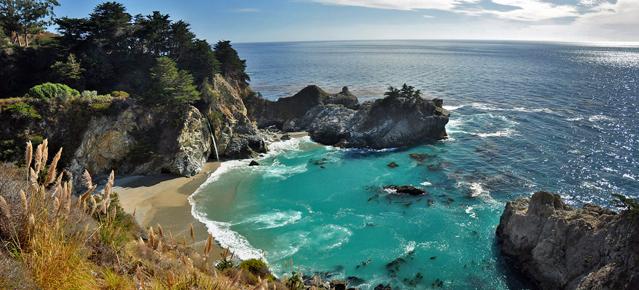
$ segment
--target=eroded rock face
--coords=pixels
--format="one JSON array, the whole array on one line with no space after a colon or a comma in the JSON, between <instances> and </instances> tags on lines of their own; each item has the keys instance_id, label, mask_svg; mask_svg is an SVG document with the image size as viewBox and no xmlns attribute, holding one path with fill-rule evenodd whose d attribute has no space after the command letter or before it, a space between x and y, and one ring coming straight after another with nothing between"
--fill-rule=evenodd
<instances>
[{"instance_id":1,"label":"eroded rock face","mask_svg":"<svg viewBox=\"0 0 639 290\"><path fill-rule=\"evenodd\" d=\"M260 127L274 126L285 131L308 131L312 139L318 143L343 147L371 148L376 149L399 147L416 145L435 140L446 138L445 126L448 121L449 112L443 108L443 101L439 99L428 100L420 97L389 97L359 104L356 97L351 94L345 86L339 94L332 94L327 93L316 86L308 86L294 96L280 99L275 102L253 97L247 103L251 117L255 118Z\"/></svg>"},{"instance_id":2,"label":"eroded rock face","mask_svg":"<svg viewBox=\"0 0 639 290\"><path fill-rule=\"evenodd\" d=\"M564 204L559 196L545 192L537 192L529 199L519 199L508 203L502 216L497 231L501 252L510 259L515 267L542 289L639 289L639 217L626 213L619 214L593 205L587 205L580 209L574 209Z\"/></svg>"},{"instance_id":3,"label":"eroded rock face","mask_svg":"<svg viewBox=\"0 0 639 290\"><path fill-rule=\"evenodd\" d=\"M107 174L110 170L115 169L121 174L147 174L164 172L185 176L191 176L199 172L209 156L211 148L211 137L205 118L197 109L191 106L171 112L165 110L144 108L140 106L132 106L115 115L97 117L90 121L79 146L75 151L69 166L70 171L77 177L86 169L95 176Z\"/></svg>"},{"instance_id":4,"label":"eroded rock face","mask_svg":"<svg viewBox=\"0 0 639 290\"><path fill-rule=\"evenodd\" d=\"M229 83L220 75L216 75L213 79L211 88L204 96L205 107L203 111L210 122L213 131L216 139L219 155L223 157L234 159L248 158L257 156L257 154L266 152L267 148L263 138L257 128L256 124L249 119L248 112L240 91Z\"/></svg>"},{"instance_id":5,"label":"eroded rock face","mask_svg":"<svg viewBox=\"0 0 639 290\"><path fill-rule=\"evenodd\" d=\"M362 104L358 110L350 109L340 105L322 105L309 110L305 116L299 120L294 128L307 130L314 141L322 144L343 147L351 147L380 149L418 145L426 142L446 138L445 126L448 121L448 112L440 106L436 106L435 102L421 98L404 98L400 97L394 98L389 97Z\"/></svg>"},{"instance_id":6,"label":"eroded rock face","mask_svg":"<svg viewBox=\"0 0 639 290\"><path fill-rule=\"evenodd\" d=\"M358 98L350 93L347 87L344 87L340 93L334 94L330 94L315 85L311 85L306 87L291 97L281 98L276 101L271 101L256 97L251 97L247 99L247 105L250 117L255 119L260 128L274 126L285 131L295 131L299 130L300 126L296 124L300 118L304 117L306 113L317 106L333 104L342 106L351 109L355 109L359 107Z\"/></svg>"}]
</instances>

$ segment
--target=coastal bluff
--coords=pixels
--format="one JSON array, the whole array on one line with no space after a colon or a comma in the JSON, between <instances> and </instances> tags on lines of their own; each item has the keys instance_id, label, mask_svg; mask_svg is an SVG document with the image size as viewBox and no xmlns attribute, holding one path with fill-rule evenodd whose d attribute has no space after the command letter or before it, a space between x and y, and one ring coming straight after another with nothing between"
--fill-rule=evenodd
<instances>
[{"instance_id":1,"label":"coastal bluff","mask_svg":"<svg viewBox=\"0 0 639 290\"><path fill-rule=\"evenodd\" d=\"M502 215L496 233L501 251L513 265L518 270L540 289L639 289L639 216L629 211L618 213L593 205L587 204L582 209L573 208L565 204L558 195L545 192L537 192L531 197L508 202Z\"/></svg>"},{"instance_id":2,"label":"coastal bluff","mask_svg":"<svg viewBox=\"0 0 639 290\"><path fill-rule=\"evenodd\" d=\"M28 140L47 139L52 149L64 148L61 163L76 177L80 177L86 168L96 179L105 176L114 168L120 175L141 175L168 173L180 176L192 176L201 171L204 164L209 158L216 158L216 154L223 159L238 159L254 157L267 150L263 137L254 122L249 119L240 89L218 74L204 85L201 101L193 105L188 104L164 106L149 104L129 97L94 99L81 97L65 100L51 100L45 101L32 98L21 98L21 102L32 107L38 114L37 118L28 118L5 110L0 106L0 122L10 125L0 129L0 140L12 144L23 144ZM21 156L17 154L2 156L7 160L18 160Z\"/></svg>"},{"instance_id":3,"label":"coastal bluff","mask_svg":"<svg viewBox=\"0 0 639 290\"><path fill-rule=\"evenodd\" d=\"M349 148L364 148L379 149L412 146L447 138L445 126L449 119L449 112L443 108L443 101L439 99L425 99L418 95L404 95L390 96L362 103L345 87L338 94L330 94L316 86L308 86L293 96L272 101L252 96L247 102L250 116L255 119L260 127L273 126L284 131L308 131L313 141L326 145Z\"/></svg>"}]
</instances>

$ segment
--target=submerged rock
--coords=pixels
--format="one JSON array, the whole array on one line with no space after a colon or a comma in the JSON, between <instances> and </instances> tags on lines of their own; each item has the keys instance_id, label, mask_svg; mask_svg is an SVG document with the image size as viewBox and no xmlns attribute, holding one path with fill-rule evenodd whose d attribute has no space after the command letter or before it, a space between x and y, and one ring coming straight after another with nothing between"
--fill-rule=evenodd
<instances>
[{"instance_id":1,"label":"submerged rock","mask_svg":"<svg viewBox=\"0 0 639 290\"><path fill-rule=\"evenodd\" d=\"M566 205L558 195L545 192L537 192L530 199L524 198L507 203L496 232L502 253L507 256L513 265L541 289L639 289L639 216L627 212L619 214L593 205L586 205L581 209L572 208Z\"/></svg>"},{"instance_id":2,"label":"submerged rock","mask_svg":"<svg viewBox=\"0 0 639 290\"><path fill-rule=\"evenodd\" d=\"M417 188L413 186L406 185L400 186L392 185L388 185L390 186L384 186L385 191L386 190L391 190L395 192L397 194L407 194L413 196L423 195L427 192L425 190Z\"/></svg>"},{"instance_id":3,"label":"submerged rock","mask_svg":"<svg viewBox=\"0 0 639 290\"><path fill-rule=\"evenodd\" d=\"M424 161L428 158L431 157L429 154L421 153L412 153L408 155L410 158L419 162L423 162Z\"/></svg>"},{"instance_id":4,"label":"submerged rock","mask_svg":"<svg viewBox=\"0 0 639 290\"><path fill-rule=\"evenodd\" d=\"M373 289L376 290L392 290L391 286L389 284L383 285L385 284L379 284Z\"/></svg>"},{"instance_id":5,"label":"submerged rock","mask_svg":"<svg viewBox=\"0 0 639 290\"><path fill-rule=\"evenodd\" d=\"M347 281L349 285L360 285L365 283L366 281L364 279L354 276L350 276L346 278L346 282Z\"/></svg>"},{"instance_id":6,"label":"submerged rock","mask_svg":"<svg viewBox=\"0 0 639 290\"><path fill-rule=\"evenodd\" d=\"M387 164L387 167L392 168L397 168L399 165L395 162L391 162Z\"/></svg>"},{"instance_id":7,"label":"submerged rock","mask_svg":"<svg viewBox=\"0 0 639 290\"><path fill-rule=\"evenodd\" d=\"M347 285L345 281L339 280L334 280L330 282L331 289L338 290L346 290Z\"/></svg>"}]
</instances>

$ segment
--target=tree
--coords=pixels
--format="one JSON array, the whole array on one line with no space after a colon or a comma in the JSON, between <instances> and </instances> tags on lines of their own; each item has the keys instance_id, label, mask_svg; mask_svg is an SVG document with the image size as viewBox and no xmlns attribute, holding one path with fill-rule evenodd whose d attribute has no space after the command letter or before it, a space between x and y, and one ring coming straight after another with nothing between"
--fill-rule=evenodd
<instances>
[{"instance_id":1,"label":"tree","mask_svg":"<svg viewBox=\"0 0 639 290\"><path fill-rule=\"evenodd\" d=\"M54 15L53 8L59 5L58 0L0 0L0 23L5 31L10 35L11 42L20 46L28 47L30 42L30 37L33 35L43 31L45 26L51 23L50 18Z\"/></svg>"},{"instance_id":2,"label":"tree","mask_svg":"<svg viewBox=\"0 0 639 290\"><path fill-rule=\"evenodd\" d=\"M251 78L245 73L246 67L246 61L239 58L237 51L232 47L230 41L219 41L215 46L215 55L220 64L220 69L222 73L225 77L235 81L243 86L247 86Z\"/></svg>"},{"instance_id":3,"label":"tree","mask_svg":"<svg viewBox=\"0 0 639 290\"><path fill-rule=\"evenodd\" d=\"M90 32L89 37L94 43L100 47L106 48L107 52L116 49L129 47L125 41L130 31L132 16L126 12L126 8L122 4L115 2L105 2L97 6L90 15L90 16L87 22L88 26L87 28Z\"/></svg>"},{"instance_id":4,"label":"tree","mask_svg":"<svg viewBox=\"0 0 639 290\"><path fill-rule=\"evenodd\" d=\"M193 78L188 72L178 69L174 61L167 57L161 57L156 59L156 65L151 68L150 73L151 87L145 100L152 102L157 102L161 104L190 104L200 99L200 95L196 87L193 83Z\"/></svg>"},{"instance_id":5,"label":"tree","mask_svg":"<svg viewBox=\"0 0 639 290\"><path fill-rule=\"evenodd\" d=\"M140 15L136 16L135 22L136 30L136 38L142 41L138 46L141 50L142 53L148 53L154 56L166 56L170 51L169 44L169 40L171 33L170 27L172 22L169 19L169 15L165 15L155 10L152 15L144 17Z\"/></svg>"},{"instance_id":6,"label":"tree","mask_svg":"<svg viewBox=\"0 0 639 290\"><path fill-rule=\"evenodd\" d=\"M76 88L80 87L78 83L81 80L83 71L80 64L77 60L74 54L69 54L65 62L60 61L56 61L51 67L52 73L52 77L55 81L67 84L71 86Z\"/></svg>"},{"instance_id":7,"label":"tree","mask_svg":"<svg viewBox=\"0 0 639 290\"><path fill-rule=\"evenodd\" d=\"M387 97L396 98L400 97L407 98L420 98L421 96L421 91L419 90L415 90L415 88L406 84L403 84L402 88L398 89L392 86L389 86L387 92L383 93Z\"/></svg>"}]
</instances>

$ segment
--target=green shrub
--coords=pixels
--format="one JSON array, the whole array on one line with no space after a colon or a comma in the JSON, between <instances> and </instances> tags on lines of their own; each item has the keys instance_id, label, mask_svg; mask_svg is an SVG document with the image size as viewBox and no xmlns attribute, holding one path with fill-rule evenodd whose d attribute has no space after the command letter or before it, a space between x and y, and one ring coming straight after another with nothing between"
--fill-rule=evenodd
<instances>
[{"instance_id":1,"label":"green shrub","mask_svg":"<svg viewBox=\"0 0 639 290\"><path fill-rule=\"evenodd\" d=\"M64 101L68 100L68 99L80 96L80 94L77 90L73 89L66 85L57 83L44 83L33 87L28 91L27 96L44 100L58 99Z\"/></svg>"},{"instance_id":2,"label":"green shrub","mask_svg":"<svg viewBox=\"0 0 639 290\"><path fill-rule=\"evenodd\" d=\"M119 99L127 99L129 98L129 94L127 92L121 91L113 91L109 94L114 98Z\"/></svg>"},{"instance_id":3,"label":"green shrub","mask_svg":"<svg viewBox=\"0 0 639 290\"><path fill-rule=\"evenodd\" d=\"M242 261L239 266L242 269L257 276L264 277L270 275L270 272L266 263L263 261L259 259L250 259L248 260Z\"/></svg>"},{"instance_id":4,"label":"green shrub","mask_svg":"<svg viewBox=\"0 0 639 290\"><path fill-rule=\"evenodd\" d=\"M36 119L38 120L42 118L41 116L35 108L29 104L22 102L18 102L20 103L15 103L7 106L5 110L10 113L19 118L30 119Z\"/></svg>"},{"instance_id":5,"label":"green shrub","mask_svg":"<svg viewBox=\"0 0 639 290\"><path fill-rule=\"evenodd\" d=\"M97 111L105 111L109 109L111 105L111 103L97 102L95 103L91 103L89 106L92 110Z\"/></svg>"},{"instance_id":6,"label":"green shrub","mask_svg":"<svg viewBox=\"0 0 639 290\"><path fill-rule=\"evenodd\" d=\"M82 92L81 95L82 98L90 99L94 98L98 96L97 91L90 91L86 90Z\"/></svg>"}]
</instances>

